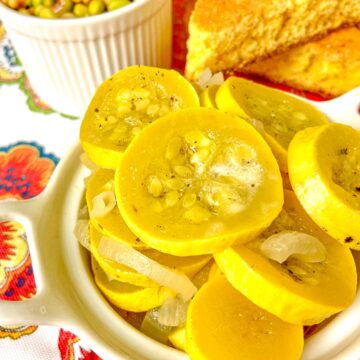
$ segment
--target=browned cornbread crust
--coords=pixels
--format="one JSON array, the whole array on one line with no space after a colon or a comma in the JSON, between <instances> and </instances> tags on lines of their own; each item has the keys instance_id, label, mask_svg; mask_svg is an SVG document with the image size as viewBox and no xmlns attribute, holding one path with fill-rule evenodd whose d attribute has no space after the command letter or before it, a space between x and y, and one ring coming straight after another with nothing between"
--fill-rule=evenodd
<instances>
[{"instance_id":1,"label":"browned cornbread crust","mask_svg":"<svg viewBox=\"0 0 360 360\"><path fill-rule=\"evenodd\" d=\"M354 24L360 22L360 0L354 0L202 0L198 0L196 4L189 23L188 51L186 69L186 75L191 79L197 78L206 68L216 71L236 68L240 69L257 59L265 58L285 50L293 45L308 41L316 36L322 35L345 24Z\"/></svg>"},{"instance_id":2,"label":"browned cornbread crust","mask_svg":"<svg viewBox=\"0 0 360 360\"><path fill-rule=\"evenodd\" d=\"M293 88L304 90L319 94L325 97L336 97L360 85L360 30L355 27L351 27L334 31L321 39L297 46L283 53L270 58L245 67L243 71L249 73L259 75L265 77L273 82L287 85Z\"/></svg>"}]
</instances>

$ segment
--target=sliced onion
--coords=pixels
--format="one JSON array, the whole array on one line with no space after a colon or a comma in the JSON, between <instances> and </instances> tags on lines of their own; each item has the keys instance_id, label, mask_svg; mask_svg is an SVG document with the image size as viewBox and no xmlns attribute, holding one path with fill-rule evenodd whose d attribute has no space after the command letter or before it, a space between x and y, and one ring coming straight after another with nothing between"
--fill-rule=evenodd
<instances>
[{"instance_id":1,"label":"sliced onion","mask_svg":"<svg viewBox=\"0 0 360 360\"><path fill-rule=\"evenodd\" d=\"M87 205L86 204L80 208L78 212L78 219L84 220L88 220L89 218L89 214Z\"/></svg>"},{"instance_id":2,"label":"sliced onion","mask_svg":"<svg viewBox=\"0 0 360 360\"><path fill-rule=\"evenodd\" d=\"M91 251L90 239L89 232L89 222L88 220L79 219L76 223L74 230L74 234L80 244L88 250Z\"/></svg>"},{"instance_id":3,"label":"sliced onion","mask_svg":"<svg viewBox=\"0 0 360 360\"><path fill-rule=\"evenodd\" d=\"M110 191L105 191L93 197L92 202L93 207L90 213L90 218L100 218L105 216L110 212L113 210L116 205L116 200L114 192Z\"/></svg>"},{"instance_id":4,"label":"sliced onion","mask_svg":"<svg viewBox=\"0 0 360 360\"><path fill-rule=\"evenodd\" d=\"M86 153L82 153L80 156L80 160L83 165L86 166L89 170L94 171L98 169L98 166L90 159Z\"/></svg>"},{"instance_id":5,"label":"sliced onion","mask_svg":"<svg viewBox=\"0 0 360 360\"><path fill-rule=\"evenodd\" d=\"M159 315L159 308L154 308L156 309L149 310L146 314L141 325L141 331L145 334L154 339L162 343L167 344L169 334L173 330L173 326L166 326L160 323L158 319Z\"/></svg>"},{"instance_id":6,"label":"sliced onion","mask_svg":"<svg viewBox=\"0 0 360 360\"><path fill-rule=\"evenodd\" d=\"M326 259L326 249L322 242L313 236L305 233L294 231L282 231L269 237L260 245L260 249L263 254L269 258L280 263L282 263L290 257L297 258L302 261L312 263L321 262Z\"/></svg>"},{"instance_id":7,"label":"sliced onion","mask_svg":"<svg viewBox=\"0 0 360 360\"><path fill-rule=\"evenodd\" d=\"M222 72L218 72L211 76L211 77L206 84L206 86L215 85L220 85L224 83L224 76Z\"/></svg>"},{"instance_id":8,"label":"sliced onion","mask_svg":"<svg viewBox=\"0 0 360 360\"><path fill-rule=\"evenodd\" d=\"M172 326L174 327L183 325L185 323L189 302L185 302L177 298L167 298L164 302L159 308L158 315L158 320L160 324L167 326Z\"/></svg>"},{"instance_id":9,"label":"sliced onion","mask_svg":"<svg viewBox=\"0 0 360 360\"><path fill-rule=\"evenodd\" d=\"M184 301L188 301L196 293L197 289L191 281L186 275L173 271L144 255L130 246L115 241L110 238L103 236L100 241L98 248L98 253L105 258L125 265L150 278L159 284L169 288L179 294L180 298Z\"/></svg>"},{"instance_id":10,"label":"sliced onion","mask_svg":"<svg viewBox=\"0 0 360 360\"><path fill-rule=\"evenodd\" d=\"M203 89L207 86L206 85L211 78L212 77L212 73L210 69L208 68L206 68L201 74L198 79L197 82L201 89Z\"/></svg>"},{"instance_id":11,"label":"sliced onion","mask_svg":"<svg viewBox=\"0 0 360 360\"><path fill-rule=\"evenodd\" d=\"M250 118L246 120L259 132L259 133L263 135L265 132L264 126L263 122L254 118Z\"/></svg>"}]
</instances>

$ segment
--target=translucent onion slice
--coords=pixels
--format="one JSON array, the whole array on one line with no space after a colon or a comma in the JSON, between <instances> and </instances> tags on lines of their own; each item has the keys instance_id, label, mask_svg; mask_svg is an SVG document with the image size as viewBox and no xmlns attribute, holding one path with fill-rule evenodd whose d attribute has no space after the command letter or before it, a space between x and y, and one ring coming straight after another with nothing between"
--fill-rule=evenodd
<instances>
[{"instance_id":1,"label":"translucent onion slice","mask_svg":"<svg viewBox=\"0 0 360 360\"><path fill-rule=\"evenodd\" d=\"M211 70L207 67L199 77L197 81L197 83L201 89L202 90L203 90L207 87L213 85L220 85L224 83L224 76L222 72L218 72L214 74L212 74Z\"/></svg>"},{"instance_id":2,"label":"translucent onion slice","mask_svg":"<svg viewBox=\"0 0 360 360\"><path fill-rule=\"evenodd\" d=\"M158 315L158 320L160 324L167 326L172 326L174 327L183 325L185 323L189 302L185 302L177 298L167 298L164 302L159 308Z\"/></svg>"},{"instance_id":3,"label":"translucent onion slice","mask_svg":"<svg viewBox=\"0 0 360 360\"><path fill-rule=\"evenodd\" d=\"M206 68L200 75L198 79L197 78L197 83L203 91L204 88L205 90L206 85L211 78L212 77L212 73L210 69L208 68Z\"/></svg>"},{"instance_id":4,"label":"translucent onion slice","mask_svg":"<svg viewBox=\"0 0 360 360\"><path fill-rule=\"evenodd\" d=\"M94 171L98 169L98 166L90 159L86 153L82 153L80 156L80 160L83 165L93 172Z\"/></svg>"},{"instance_id":5,"label":"translucent onion slice","mask_svg":"<svg viewBox=\"0 0 360 360\"><path fill-rule=\"evenodd\" d=\"M110 191L105 191L93 197L92 202L93 207L90 213L90 218L100 218L105 216L110 212L113 210L116 205L116 200L114 192Z\"/></svg>"},{"instance_id":6,"label":"translucent onion slice","mask_svg":"<svg viewBox=\"0 0 360 360\"><path fill-rule=\"evenodd\" d=\"M154 339L164 344L167 344L169 335L173 328L172 326L166 326L160 323L158 319L159 315L159 308L154 308L156 309L149 310L146 314L141 325L141 331L145 334Z\"/></svg>"},{"instance_id":7,"label":"translucent onion slice","mask_svg":"<svg viewBox=\"0 0 360 360\"><path fill-rule=\"evenodd\" d=\"M89 220L79 219L76 223L74 230L74 234L79 243L88 250L91 251L89 231Z\"/></svg>"},{"instance_id":8,"label":"translucent onion slice","mask_svg":"<svg viewBox=\"0 0 360 360\"><path fill-rule=\"evenodd\" d=\"M261 134L264 135L265 133L264 125L263 122L258 120L254 118L250 118L246 120Z\"/></svg>"},{"instance_id":9,"label":"translucent onion slice","mask_svg":"<svg viewBox=\"0 0 360 360\"><path fill-rule=\"evenodd\" d=\"M305 262L313 263L325 261L326 257L326 249L322 242L310 235L305 233L294 231L282 231L269 237L260 245L260 249L263 254L269 258L278 262L282 263L291 256Z\"/></svg>"},{"instance_id":10,"label":"translucent onion slice","mask_svg":"<svg viewBox=\"0 0 360 360\"><path fill-rule=\"evenodd\" d=\"M87 205L86 204L84 205L79 209L78 214L78 219L84 220L88 220L89 218L89 214Z\"/></svg>"},{"instance_id":11,"label":"translucent onion slice","mask_svg":"<svg viewBox=\"0 0 360 360\"><path fill-rule=\"evenodd\" d=\"M186 275L173 271L144 255L130 246L115 241L110 238L103 236L100 241L98 248L98 253L105 258L125 265L150 278L159 284L169 288L178 294L183 301L188 301L196 293L197 289L191 281Z\"/></svg>"},{"instance_id":12,"label":"translucent onion slice","mask_svg":"<svg viewBox=\"0 0 360 360\"><path fill-rule=\"evenodd\" d=\"M222 72L218 72L214 74L213 74L209 80L207 81L206 86L215 85L220 85L224 83L224 76Z\"/></svg>"}]
</instances>

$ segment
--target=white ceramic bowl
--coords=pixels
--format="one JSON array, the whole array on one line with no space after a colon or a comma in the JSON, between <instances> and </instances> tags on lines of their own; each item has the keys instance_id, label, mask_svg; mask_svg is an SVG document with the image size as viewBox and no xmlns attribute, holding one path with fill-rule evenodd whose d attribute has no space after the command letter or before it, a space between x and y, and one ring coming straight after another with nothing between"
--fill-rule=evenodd
<instances>
[{"instance_id":1,"label":"white ceramic bowl","mask_svg":"<svg viewBox=\"0 0 360 360\"><path fill-rule=\"evenodd\" d=\"M90 17L74 19L45 19L24 15L7 7L0 2L0 17L29 78L32 86L39 96L50 106L60 112L72 115L82 116L96 89L104 80L126 66L139 64L169 68L171 60L172 16L171 0L136 0L132 3L117 10Z\"/></svg>"},{"instance_id":2,"label":"white ceramic bowl","mask_svg":"<svg viewBox=\"0 0 360 360\"><path fill-rule=\"evenodd\" d=\"M119 316L103 297L95 285L90 268L88 253L82 249L73 235L73 230L85 188L83 179L88 175L88 171L80 162L81 147L77 144L61 161L45 191L36 198L25 201L12 201L2 202L0 206L0 218L13 219L23 224L27 233L37 287L37 295L31 299L20 302L0 301L0 322L3 326L10 325L18 325L43 324L60 326L72 331L86 341L97 354L106 360L123 359L188 360L187 355L179 351L156 342L135 329ZM328 325L318 333L312 336L306 343L302 360L360 360L360 291L355 301L352 306L340 314Z\"/></svg>"},{"instance_id":3,"label":"white ceramic bowl","mask_svg":"<svg viewBox=\"0 0 360 360\"><path fill-rule=\"evenodd\" d=\"M95 284L91 273L88 254L79 245L73 234L79 208L85 191L84 178L88 175L88 171L80 162L81 146L76 144L61 161L44 192L35 198L25 201L4 201L0 203L0 219L11 219L22 223L27 233L37 287L37 295L31 299L20 302L0 301L0 325L17 325L44 324L65 327L84 339L97 354L106 360L121 359L187 360L188 356L184 353L156 342L135 329L119 316L100 293ZM302 360L360 360L360 289L358 291L354 304L338 315L325 327L306 341ZM360 116L354 112L360 101L358 89L339 99L337 103L340 108L346 105L354 110L351 117L353 126L358 127L360 123ZM360 270L360 252L354 252L355 259ZM328 102L329 107L333 106L334 102ZM321 108L327 107L323 102ZM349 123L349 118L344 119Z\"/></svg>"}]
</instances>

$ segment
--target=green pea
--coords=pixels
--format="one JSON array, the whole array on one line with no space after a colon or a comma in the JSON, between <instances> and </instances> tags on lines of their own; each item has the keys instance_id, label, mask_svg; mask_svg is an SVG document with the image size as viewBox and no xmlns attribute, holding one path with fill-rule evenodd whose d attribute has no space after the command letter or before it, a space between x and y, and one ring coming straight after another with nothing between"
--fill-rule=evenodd
<instances>
[{"instance_id":1,"label":"green pea","mask_svg":"<svg viewBox=\"0 0 360 360\"><path fill-rule=\"evenodd\" d=\"M42 5L43 5L43 0L32 0L32 6L36 8L37 6Z\"/></svg>"},{"instance_id":2,"label":"green pea","mask_svg":"<svg viewBox=\"0 0 360 360\"><path fill-rule=\"evenodd\" d=\"M95 15L103 13L105 10L105 4L100 0L92 0L89 5L88 10L90 15Z\"/></svg>"},{"instance_id":3,"label":"green pea","mask_svg":"<svg viewBox=\"0 0 360 360\"><path fill-rule=\"evenodd\" d=\"M34 12L35 16L39 16L41 11L44 9L47 9L42 5L38 5L34 8Z\"/></svg>"},{"instance_id":4,"label":"green pea","mask_svg":"<svg viewBox=\"0 0 360 360\"><path fill-rule=\"evenodd\" d=\"M108 5L107 9L108 11L112 11L120 8L129 4L131 2L127 0L111 0L109 4Z\"/></svg>"},{"instance_id":5,"label":"green pea","mask_svg":"<svg viewBox=\"0 0 360 360\"><path fill-rule=\"evenodd\" d=\"M86 5L79 3L75 5L73 9L73 14L77 17L84 17L88 15L88 7Z\"/></svg>"},{"instance_id":6,"label":"green pea","mask_svg":"<svg viewBox=\"0 0 360 360\"><path fill-rule=\"evenodd\" d=\"M56 18L56 17L55 13L50 9L45 7L40 11L38 16L42 18L51 19Z\"/></svg>"}]
</instances>

